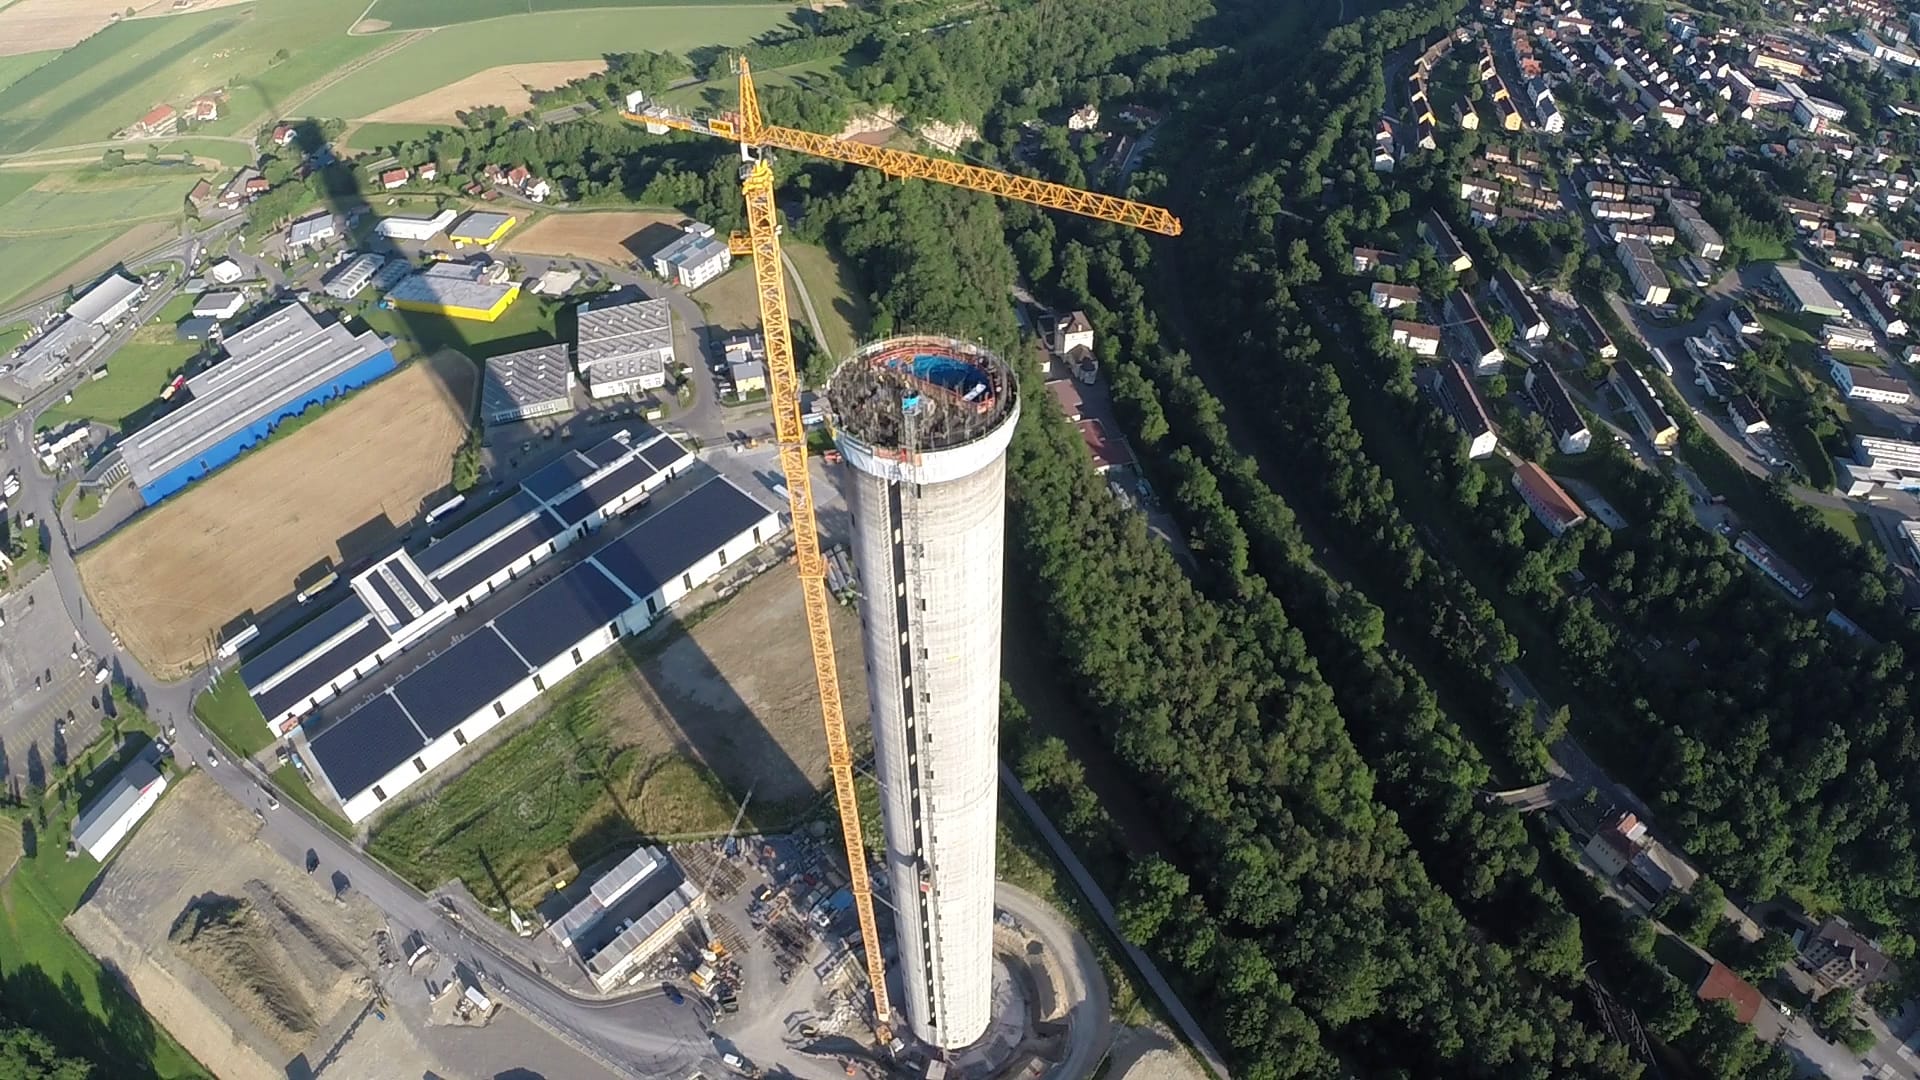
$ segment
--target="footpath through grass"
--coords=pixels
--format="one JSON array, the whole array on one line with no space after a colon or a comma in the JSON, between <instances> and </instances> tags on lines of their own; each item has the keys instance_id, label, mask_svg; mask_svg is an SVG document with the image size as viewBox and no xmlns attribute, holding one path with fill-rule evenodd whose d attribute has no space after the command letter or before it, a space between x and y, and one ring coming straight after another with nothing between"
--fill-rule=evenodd
<instances>
[{"instance_id":1,"label":"footpath through grass","mask_svg":"<svg viewBox=\"0 0 1920 1080\"><path fill-rule=\"evenodd\" d=\"M706 767L674 754L651 758L619 743L615 720L602 705L602 696L635 662L618 649L559 688L549 711L484 754L473 754L473 763L426 798L398 807L375 827L366 848L417 887L427 891L455 877L490 905L538 900L550 880L573 873L619 846L641 838L664 840L719 834L729 829L737 808L734 799Z\"/></svg>"}]
</instances>

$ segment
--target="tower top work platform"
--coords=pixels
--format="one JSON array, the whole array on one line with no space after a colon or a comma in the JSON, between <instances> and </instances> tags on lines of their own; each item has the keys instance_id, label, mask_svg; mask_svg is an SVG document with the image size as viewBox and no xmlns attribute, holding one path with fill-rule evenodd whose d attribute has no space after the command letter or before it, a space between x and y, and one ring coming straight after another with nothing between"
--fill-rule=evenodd
<instances>
[{"instance_id":1,"label":"tower top work platform","mask_svg":"<svg viewBox=\"0 0 1920 1080\"><path fill-rule=\"evenodd\" d=\"M1006 450L1019 409L1014 375L1003 359L977 344L947 337L922 335L888 338L863 347L838 366L826 390L827 409L839 445L854 468L893 480L934 483L970 474Z\"/></svg>"}]
</instances>

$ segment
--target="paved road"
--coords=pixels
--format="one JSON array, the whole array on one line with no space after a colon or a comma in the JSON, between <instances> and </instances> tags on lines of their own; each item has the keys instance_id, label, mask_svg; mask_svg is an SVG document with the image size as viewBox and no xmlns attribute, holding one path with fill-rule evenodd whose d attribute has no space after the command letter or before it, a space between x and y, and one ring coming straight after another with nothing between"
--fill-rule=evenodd
<instances>
[{"instance_id":1,"label":"paved road","mask_svg":"<svg viewBox=\"0 0 1920 1080\"><path fill-rule=\"evenodd\" d=\"M1069 1050L1049 1075L1066 1080L1078 1080L1091 1076L1112 1042L1111 994L1095 952L1084 936L1073 928L1049 904L1014 886L999 882L995 890L995 906L1017 918L1059 958L1064 984L1053 989L1058 997L1075 1003L1066 1018L1069 1025Z\"/></svg>"},{"instance_id":2,"label":"paved road","mask_svg":"<svg viewBox=\"0 0 1920 1080\"><path fill-rule=\"evenodd\" d=\"M1001 781L1008 793L1027 816L1068 871L1096 914L1121 943L1122 948L1180 1029L1183 1037L1220 1080L1230 1080L1230 1074L1223 1059L1150 958L1121 934L1113 905L1045 814L1025 790L1009 767L1002 763L1000 767Z\"/></svg>"}]
</instances>

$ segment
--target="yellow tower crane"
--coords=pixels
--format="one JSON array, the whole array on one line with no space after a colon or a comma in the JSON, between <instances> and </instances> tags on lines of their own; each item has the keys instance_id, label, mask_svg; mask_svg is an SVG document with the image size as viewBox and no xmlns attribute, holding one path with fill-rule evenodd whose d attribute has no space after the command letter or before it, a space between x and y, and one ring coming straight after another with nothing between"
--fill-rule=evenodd
<instances>
[{"instance_id":1,"label":"yellow tower crane","mask_svg":"<svg viewBox=\"0 0 1920 1080\"><path fill-rule=\"evenodd\" d=\"M883 1044L890 1041L892 1019L874 910L828 614L830 609L807 463L807 450L790 329L774 196L774 174L763 151L771 147L878 169L890 176L930 180L1169 235L1181 233L1181 222L1165 209L1121 198L922 155L863 144L764 123L747 59L738 59L739 111L701 120L654 105L622 116L659 134L679 129L736 141L740 149L748 232L733 235L730 245L735 254L752 256L777 445L791 512L797 570L800 579L835 794L872 995L877 1031Z\"/></svg>"}]
</instances>

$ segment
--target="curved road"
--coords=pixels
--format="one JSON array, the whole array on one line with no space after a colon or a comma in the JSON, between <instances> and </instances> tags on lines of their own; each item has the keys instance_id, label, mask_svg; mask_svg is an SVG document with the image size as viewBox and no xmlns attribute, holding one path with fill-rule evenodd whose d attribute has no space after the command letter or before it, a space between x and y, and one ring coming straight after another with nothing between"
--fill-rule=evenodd
<instances>
[{"instance_id":1,"label":"curved road","mask_svg":"<svg viewBox=\"0 0 1920 1080\"><path fill-rule=\"evenodd\" d=\"M1049 904L1018 887L1002 882L995 887L995 906L1012 915L1060 957L1063 984L1059 989L1063 997L1076 1003L1068 1012L1068 1053L1053 1070L1051 1075L1071 1080L1091 1076L1110 1046L1112 1036L1111 995L1096 954L1084 936L1068 924Z\"/></svg>"}]
</instances>

